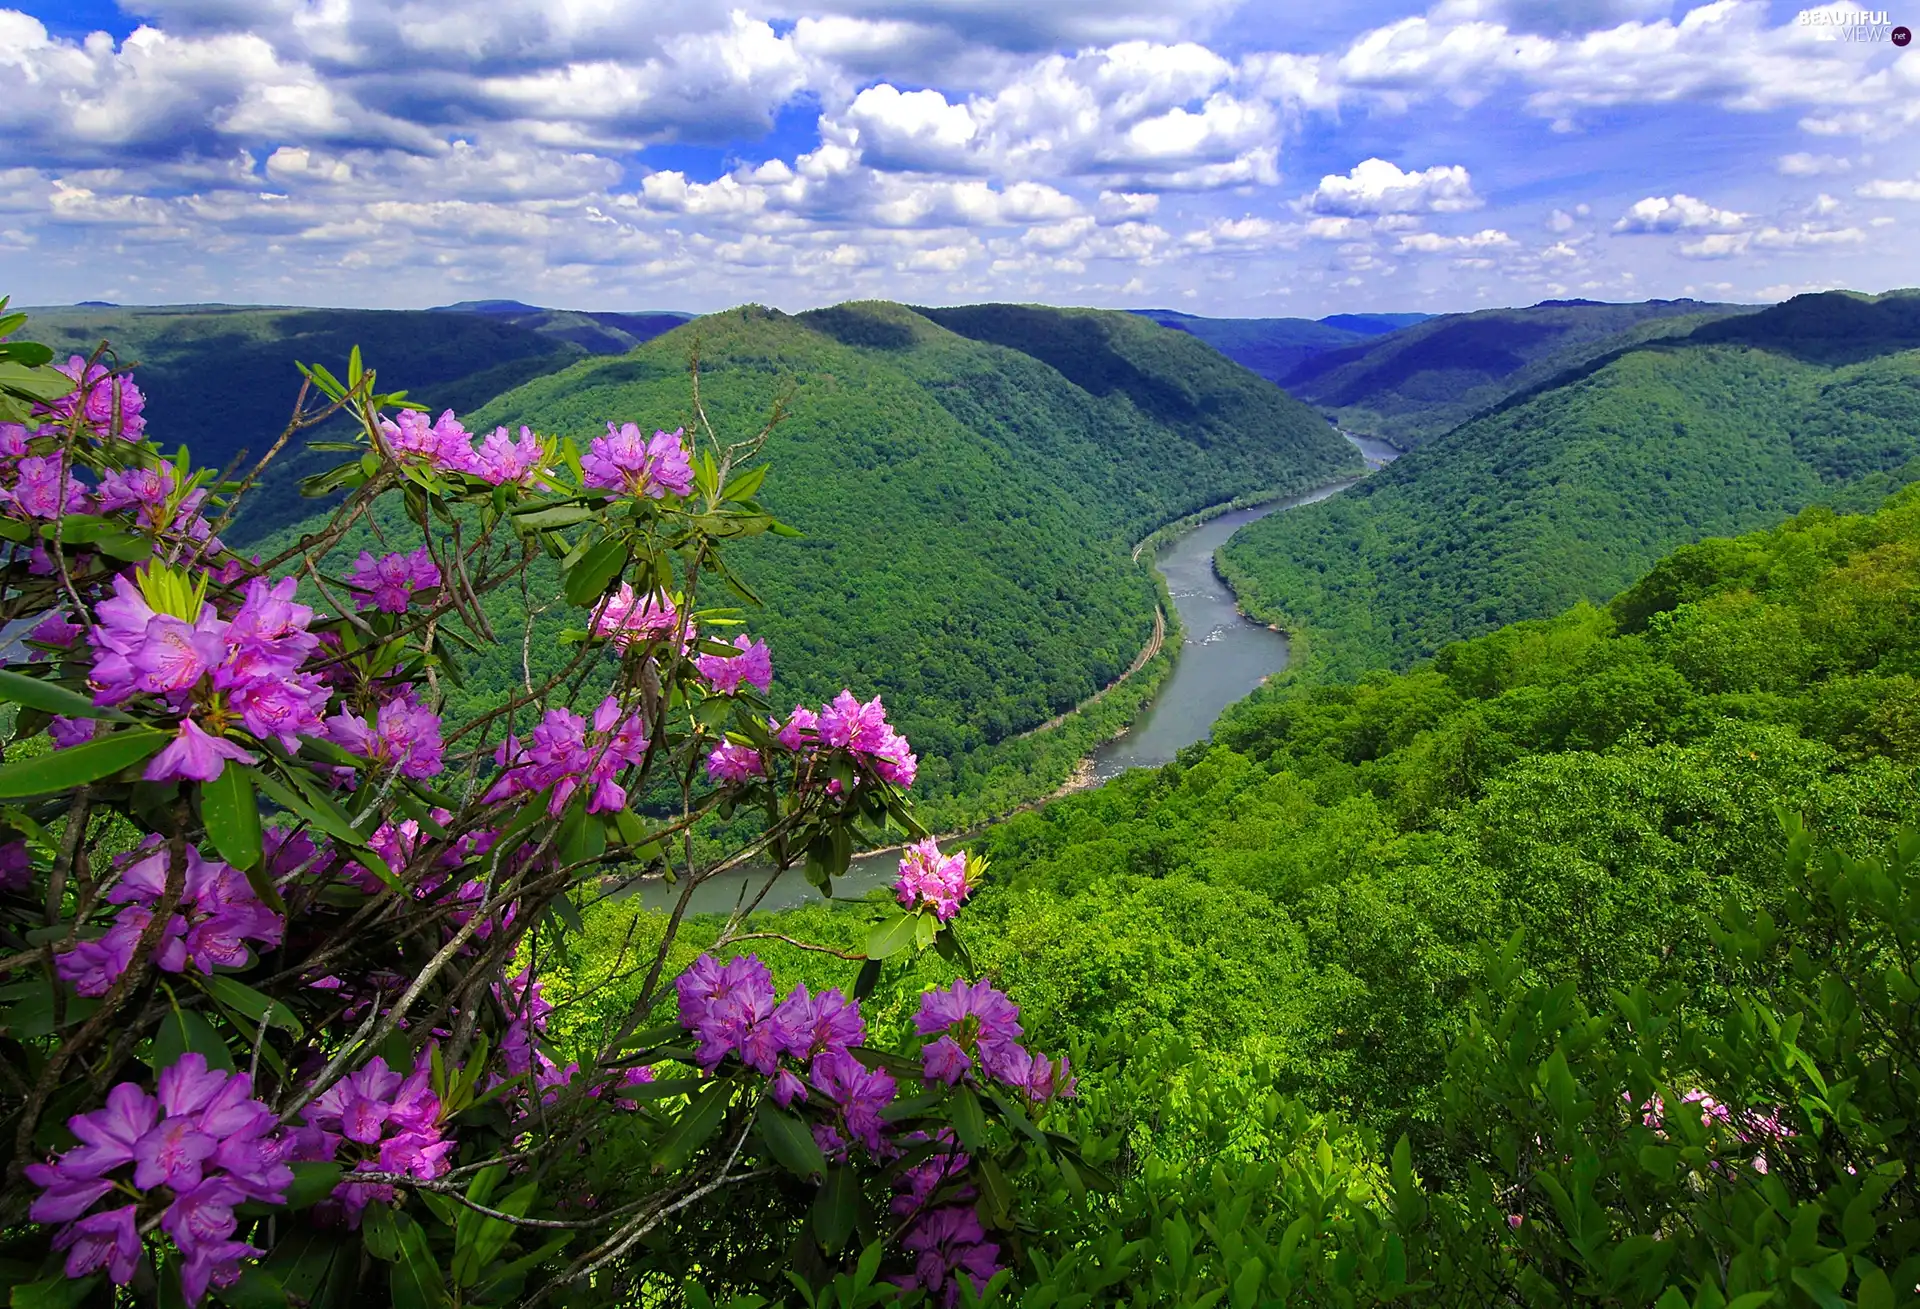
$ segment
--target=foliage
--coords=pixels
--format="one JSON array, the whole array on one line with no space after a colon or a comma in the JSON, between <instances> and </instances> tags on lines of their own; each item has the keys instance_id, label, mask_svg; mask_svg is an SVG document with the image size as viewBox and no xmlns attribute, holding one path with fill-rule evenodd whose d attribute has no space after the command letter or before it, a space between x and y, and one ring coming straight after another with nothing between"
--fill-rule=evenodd
<instances>
[{"instance_id":1,"label":"foliage","mask_svg":"<svg viewBox=\"0 0 1920 1309\"><path fill-rule=\"evenodd\" d=\"M1831 295L1803 297L1773 310L1720 324L1714 333L1629 351L1580 378L1476 419L1399 461L1340 498L1251 525L1223 549L1220 565L1252 612L1298 630L1308 649L1295 677L1350 679L1375 666L1397 666L1502 623L1556 612L1578 600L1603 601L1675 546L1708 535L1753 530L1873 475L1886 491L1889 477L1920 451L1920 354L1908 349L1829 367L1810 343L1816 330L1834 333L1829 353L1855 348L1853 327L1881 348L1920 342L1920 295L1870 301ZM1883 322L1901 304L1905 337Z\"/></svg>"},{"instance_id":2,"label":"foliage","mask_svg":"<svg viewBox=\"0 0 1920 1309\"><path fill-rule=\"evenodd\" d=\"M894 961L927 951L966 964L953 920L984 867L925 838L905 800L918 762L876 696L769 716L767 646L741 635L728 554L740 540L793 533L758 503L768 429L724 442L693 395L694 437L622 424L591 440L472 434L383 393L355 350L341 379L316 364L292 431L351 414L360 434L322 479L348 495L318 535L270 561L243 560L218 537L260 470L233 481L145 439L144 398L128 375L83 360L68 394L48 381L26 424L0 428L6 622L31 621L27 659L0 674L11 718L0 863L0 1120L9 1124L0 1254L12 1305L126 1303L340 1306L616 1302L649 1278L716 1268L724 1253L791 1264L817 1285L844 1273L952 1298L958 1279L990 1280L1014 1220L1010 1186L1037 1172L1105 1184L1074 1141L1034 1121L1074 1086L1069 1064L1029 1050L1011 1000L965 978L921 1001L906 1042L876 1049L858 1005ZM670 973L679 915L657 936L642 986L597 1047L562 1065L547 1053L541 947L563 940L606 874L693 890L726 863L768 860L766 887L796 869L821 888L846 871L852 847L889 831L916 836L889 912L868 933L850 989L778 993L757 959L702 957ZM488 634L480 598L513 583L538 554L558 562L559 602L574 611L569 665L479 718L442 721L441 678ZM312 562L385 496L426 544L363 563L333 591ZM744 847L703 864L684 837L703 815L738 811L758 818ZM680 802L664 814L630 804L665 776ZM301 578L327 598L318 611L295 600Z\"/></svg>"},{"instance_id":3,"label":"foliage","mask_svg":"<svg viewBox=\"0 0 1920 1309\"><path fill-rule=\"evenodd\" d=\"M790 542L742 542L733 566L766 607L762 630L779 657L782 696L816 700L849 681L879 690L926 760L916 792L943 826L958 827L1051 793L1090 747L1119 727L1159 670L1057 730L1023 734L1086 700L1126 671L1151 636L1157 589L1130 549L1143 534L1191 510L1248 493L1307 489L1357 467L1357 457L1306 409L1202 346L1123 315L1036 311L1043 323L1082 323L1066 367L1094 390L1015 350L974 343L903 307L868 303L790 317L758 309L709 316L617 359L590 360L509 393L468 419L478 431L500 424L589 435L598 414L685 414L691 399L681 359L697 342L705 403L723 426L784 403L786 415L767 450L789 474L767 488L766 503L804 535ZM527 586L484 602L498 642L474 651L453 701L475 711L565 661L550 575L535 566ZM328 561L336 574L377 539L411 541L395 510L355 527ZM296 538L287 532L266 544L282 549Z\"/></svg>"},{"instance_id":4,"label":"foliage","mask_svg":"<svg viewBox=\"0 0 1920 1309\"><path fill-rule=\"evenodd\" d=\"M1357 435L1378 437L1410 451L1501 402L1642 340L1683 333L1704 322L1748 312L1744 307L1683 300L1654 300L1628 304L1549 300L1533 307L1494 309L1431 318L1394 333L1313 355L1275 381Z\"/></svg>"},{"instance_id":5,"label":"foliage","mask_svg":"<svg viewBox=\"0 0 1920 1309\"><path fill-rule=\"evenodd\" d=\"M296 361L344 361L356 345L411 387L410 398L438 410L467 411L534 376L557 370L583 355L580 345L497 317L416 311L191 306L35 310L33 331L63 360L74 354L91 357L104 340L112 343L111 363L138 371L150 421L158 429L185 439L208 466L225 470L243 450L261 458L287 425L300 379ZM230 532L237 543L251 543L312 512L298 494L299 479L328 466L331 457L294 444L253 490L247 515ZM353 427L342 418L325 428L326 437L350 440ZM215 372L227 380L219 388L206 385Z\"/></svg>"}]
</instances>

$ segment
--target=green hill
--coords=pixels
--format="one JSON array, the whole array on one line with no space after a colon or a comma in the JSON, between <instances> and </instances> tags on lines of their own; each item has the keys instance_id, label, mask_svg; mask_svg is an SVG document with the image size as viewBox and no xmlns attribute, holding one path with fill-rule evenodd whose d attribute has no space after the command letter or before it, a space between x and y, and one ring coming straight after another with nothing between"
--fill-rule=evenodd
<instances>
[{"instance_id":1,"label":"green hill","mask_svg":"<svg viewBox=\"0 0 1920 1309\"><path fill-rule=\"evenodd\" d=\"M693 315L670 311L630 313L550 309L507 300L464 301L436 308L433 312L477 314L531 330L558 341L574 344L593 354L621 354L688 321Z\"/></svg>"},{"instance_id":2,"label":"green hill","mask_svg":"<svg viewBox=\"0 0 1920 1309\"><path fill-rule=\"evenodd\" d=\"M1417 447L1517 392L1540 385L1609 351L1653 337L1684 332L1713 318L1750 312L1748 307L1681 300L1612 305L1588 301L1549 301L1527 308L1496 309L1431 318L1393 333L1315 354L1275 380L1355 434L1388 440L1406 450Z\"/></svg>"},{"instance_id":3,"label":"green hill","mask_svg":"<svg viewBox=\"0 0 1920 1309\"><path fill-rule=\"evenodd\" d=\"M1343 496L1249 526L1221 551L1221 565L1251 610L1305 631L1310 675L1344 677L1429 655L1447 641L1612 594L1674 546L1709 535L1751 530L1872 477L1884 482L1920 451L1920 293L1895 293L1874 299L1827 292L1617 353L1569 381L1514 400L1406 456Z\"/></svg>"},{"instance_id":4,"label":"green hill","mask_svg":"<svg viewBox=\"0 0 1920 1309\"><path fill-rule=\"evenodd\" d=\"M31 310L34 336L64 355L89 355L106 339L122 364L136 365L150 430L167 444L185 443L202 463L221 468L243 449L261 455L285 427L301 383L295 360L339 369L356 344L394 386L405 386L414 400L465 412L535 376L558 369L587 354L581 346L495 316L439 312L209 306L133 307L77 306ZM298 477L337 461L337 457L294 446L258 489L232 537L245 543L302 517L312 509L297 494ZM345 427L334 425L326 434L342 436Z\"/></svg>"},{"instance_id":5,"label":"green hill","mask_svg":"<svg viewBox=\"0 0 1920 1309\"><path fill-rule=\"evenodd\" d=\"M1313 412L1200 343L1117 312L988 308L921 313L893 304L863 302L794 316L752 307L702 318L620 357L589 359L510 391L467 418L472 428L522 424L587 440L611 418L672 429L687 421L689 348L699 342L703 403L722 433L750 433L790 387L790 416L766 447L774 472L760 499L805 538L745 544L735 562L766 603L750 620L774 649L779 699L821 698L844 685L882 694L922 756L922 793L1002 809L1053 787L1111 720L1019 740L1019 734L1084 700L1126 670L1151 635L1156 585L1131 558L1132 543L1174 517L1245 494L1302 490L1359 471L1359 458ZM502 645L478 655L465 695L486 699L522 677L519 596L499 596ZM554 641L558 617L540 616L529 648L535 674L569 657ZM934 316L1016 349L946 330ZM407 540L403 524L383 523L390 540ZM372 545L356 534L342 554Z\"/></svg>"}]
</instances>

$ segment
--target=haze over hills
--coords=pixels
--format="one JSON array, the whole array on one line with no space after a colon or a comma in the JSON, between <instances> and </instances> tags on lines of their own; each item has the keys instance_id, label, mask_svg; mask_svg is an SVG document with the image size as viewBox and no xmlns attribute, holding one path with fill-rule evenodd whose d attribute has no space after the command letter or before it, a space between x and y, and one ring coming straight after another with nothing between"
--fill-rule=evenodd
<instances>
[{"instance_id":1,"label":"haze over hills","mask_svg":"<svg viewBox=\"0 0 1920 1309\"><path fill-rule=\"evenodd\" d=\"M1173 310L1149 309L1129 311L1170 329L1193 335L1243 366L1278 383L1306 361L1331 350L1354 345L1427 319L1425 314L1336 315L1320 320L1297 318L1245 319L1204 317Z\"/></svg>"},{"instance_id":2,"label":"haze over hills","mask_svg":"<svg viewBox=\"0 0 1920 1309\"><path fill-rule=\"evenodd\" d=\"M1920 292L1899 292L1873 298L1835 292L1813 295L1613 353L1570 380L1517 398L1423 446L1339 498L1251 525L1223 549L1219 563L1253 612L1305 629L1314 677L1351 677L1371 667L1397 666L1502 623L1556 612L1579 600L1604 601L1677 544L1767 525L1808 504L1898 483L1920 450Z\"/></svg>"},{"instance_id":3,"label":"haze over hills","mask_svg":"<svg viewBox=\"0 0 1920 1309\"><path fill-rule=\"evenodd\" d=\"M1526 308L1491 309L1427 319L1393 333L1315 353L1275 380L1293 394L1322 410L1343 429L1410 449L1439 435L1511 395L1639 339L1684 332L1709 319L1752 312L1754 307L1674 299L1617 304L1577 301L1548 301Z\"/></svg>"},{"instance_id":4,"label":"haze over hills","mask_svg":"<svg viewBox=\"0 0 1920 1309\"><path fill-rule=\"evenodd\" d=\"M593 354L621 354L690 320L694 315L672 311L650 311L634 313L566 310L541 307L510 300L462 301L436 308L431 312L476 314L506 322L579 346Z\"/></svg>"},{"instance_id":5,"label":"haze over hills","mask_svg":"<svg viewBox=\"0 0 1920 1309\"><path fill-rule=\"evenodd\" d=\"M1119 312L996 306L923 311L875 301L792 315L752 307L697 319L622 356L587 358L507 392L466 418L471 428L524 424L587 441L611 418L673 429L689 411L688 349L700 341L703 405L725 435L749 435L790 386L789 414L766 448L774 472L760 500L806 535L800 540L748 541L734 560L766 605L749 616L753 631L772 643L779 699L819 699L846 685L881 693L922 757L923 794L1007 805L1051 789L1097 740L1086 723L1023 741L1016 736L1084 700L1127 670L1154 630L1155 583L1130 557L1133 543L1170 519L1240 495L1308 489L1360 470L1359 456L1307 407L1193 339ZM476 655L465 697L482 698L521 679L521 641ZM535 675L568 659L555 615L537 617L531 649ZM501 629L521 631L520 597L496 596ZM374 546L369 534L346 541L340 559ZM391 542L409 539L399 518L382 526Z\"/></svg>"}]
</instances>

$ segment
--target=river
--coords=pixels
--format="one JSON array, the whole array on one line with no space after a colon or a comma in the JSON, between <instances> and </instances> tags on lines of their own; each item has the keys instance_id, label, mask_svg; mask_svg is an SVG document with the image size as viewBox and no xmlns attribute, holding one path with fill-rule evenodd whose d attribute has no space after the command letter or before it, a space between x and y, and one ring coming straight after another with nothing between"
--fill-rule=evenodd
<instances>
[{"instance_id":1,"label":"river","mask_svg":"<svg viewBox=\"0 0 1920 1309\"><path fill-rule=\"evenodd\" d=\"M1345 480L1296 498L1230 512L1208 521L1162 548L1154 563L1167 581L1183 630L1176 664L1154 700L1125 733L1097 749L1093 757L1094 780L1104 782L1133 767L1156 767L1171 761L1180 750L1206 737L1221 712L1288 665L1287 637L1239 613L1232 590L1214 572L1213 555L1239 528L1268 515L1326 499L1353 483ZM718 875L696 889L690 913L730 912L743 892L752 896L769 870ZM847 874L833 883L836 899L857 899L897 877L898 854L890 853L857 858ZM781 879L762 903L762 909L784 909L822 899L796 869ZM1342 432L1365 456L1370 468L1377 468L1401 453L1387 443ZM674 889L649 881L641 894L648 907L668 908L676 896Z\"/></svg>"}]
</instances>

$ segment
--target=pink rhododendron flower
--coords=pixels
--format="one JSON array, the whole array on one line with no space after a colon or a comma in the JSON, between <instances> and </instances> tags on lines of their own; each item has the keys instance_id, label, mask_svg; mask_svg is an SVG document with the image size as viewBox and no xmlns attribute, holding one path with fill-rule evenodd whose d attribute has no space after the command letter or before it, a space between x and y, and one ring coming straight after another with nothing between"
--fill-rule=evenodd
<instances>
[{"instance_id":1,"label":"pink rhododendron flower","mask_svg":"<svg viewBox=\"0 0 1920 1309\"><path fill-rule=\"evenodd\" d=\"M371 725L361 716L346 710L326 721L327 735L333 742L379 766L397 767L403 775L420 780L440 774L444 766L440 716L419 702L410 684L379 708Z\"/></svg>"},{"instance_id":2,"label":"pink rhododendron flower","mask_svg":"<svg viewBox=\"0 0 1920 1309\"><path fill-rule=\"evenodd\" d=\"M594 438L581 460L585 485L658 499L669 493L683 497L692 491L693 476L688 453L683 443L683 429L670 434L658 431L648 439L634 423L618 426L609 422L607 436Z\"/></svg>"},{"instance_id":3,"label":"pink rhododendron flower","mask_svg":"<svg viewBox=\"0 0 1920 1309\"><path fill-rule=\"evenodd\" d=\"M206 734L192 718L182 720L174 740L150 760L143 774L145 780L155 782L178 780L209 782L218 778L229 760L242 764L257 763L256 757L224 738Z\"/></svg>"},{"instance_id":4,"label":"pink rhododendron flower","mask_svg":"<svg viewBox=\"0 0 1920 1309\"><path fill-rule=\"evenodd\" d=\"M726 740L712 750L706 761L706 769L710 780L724 785L742 782L750 778L764 775L764 765L759 752L749 747Z\"/></svg>"},{"instance_id":5,"label":"pink rhododendron flower","mask_svg":"<svg viewBox=\"0 0 1920 1309\"><path fill-rule=\"evenodd\" d=\"M408 554L390 553L377 559L369 552L361 553L348 579L349 585L359 594L359 608L373 607L382 612L397 614L405 612L414 593L438 588L442 580L440 571L425 545Z\"/></svg>"},{"instance_id":6,"label":"pink rhododendron flower","mask_svg":"<svg viewBox=\"0 0 1920 1309\"><path fill-rule=\"evenodd\" d=\"M619 700L609 695L597 709L591 722L567 709L548 710L524 747L517 737L509 737L496 752L496 761L503 770L483 799L494 804L524 794L551 790L549 813L559 817L574 794L584 789L588 794L587 813L612 812L626 807L626 792L615 779L620 771L644 758L648 743L638 711L621 717Z\"/></svg>"},{"instance_id":7,"label":"pink rhododendron flower","mask_svg":"<svg viewBox=\"0 0 1920 1309\"><path fill-rule=\"evenodd\" d=\"M619 588L603 602L594 614L592 628L594 635L611 639L617 649L623 652L635 644L671 636L679 622L679 614L673 600L659 591L638 597L629 583L622 582ZM690 623L686 637L690 642L694 634Z\"/></svg>"},{"instance_id":8,"label":"pink rhododendron flower","mask_svg":"<svg viewBox=\"0 0 1920 1309\"><path fill-rule=\"evenodd\" d=\"M899 866L900 875L894 887L899 902L906 906L929 905L934 907L937 920L943 923L951 919L969 893L965 854L942 855L934 838L930 837L907 847Z\"/></svg>"},{"instance_id":9,"label":"pink rhododendron flower","mask_svg":"<svg viewBox=\"0 0 1920 1309\"><path fill-rule=\"evenodd\" d=\"M737 635L732 644L740 653L736 655L702 654L695 659L696 668L715 693L725 695L734 694L743 682L754 686L763 692L769 691L773 675L769 649L764 642L751 640L744 634Z\"/></svg>"},{"instance_id":10,"label":"pink rhododendron flower","mask_svg":"<svg viewBox=\"0 0 1920 1309\"><path fill-rule=\"evenodd\" d=\"M525 426L521 427L517 444L509 439L505 426L497 428L484 439L475 452L473 473L493 485L513 484L526 486L540 484L545 448L540 439Z\"/></svg>"}]
</instances>

